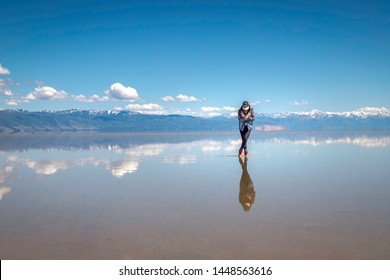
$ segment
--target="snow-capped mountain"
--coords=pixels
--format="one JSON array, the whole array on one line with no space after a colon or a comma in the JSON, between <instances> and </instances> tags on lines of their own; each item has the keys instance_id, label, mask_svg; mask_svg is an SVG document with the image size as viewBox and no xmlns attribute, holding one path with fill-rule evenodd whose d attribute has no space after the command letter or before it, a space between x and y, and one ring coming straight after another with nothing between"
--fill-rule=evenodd
<instances>
[{"instance_id":1,"label":"snow-capped mountain","mask_svg":"<svg viewBox=\"0 0 390 280\"><path fill-rule=\"evenodd\" d=\"M31 112L24 110L0 110L0 132L38 132L61 131L114 131L118 132L133 131L224 131L237 129L237 115L227 115L209 118L179 115L146 115L129 111L109 110L87 110L71 109L73 110ZM272 130L390 130L390 110L386 108L378 108L366 107L357 110L346 112L324 112L317 110L302 112L289 112L269 114L260 113L256 115L255 125L257 130L267 131Z\"/></svg>"},{"instance_id":2,"label":"snow-capped mountain","mask_svg":"<svg viewBox=\"0 0 390 280\"><path fill-rule=\"evenodd\" d=\"M380 117L390 117L390 110L384 107L379 108L373 107L366 107L352 111L342 112L325 112L318 110L313 110L301 112L291 112L279 113L269 114L268 116L276 118L285 118L293 116L300 116L312 118L340 116L350 118L357 118ZM260 114L260 116L265 116L268 114Z\"/></svg>"},{"instance_id":3,"label":"snow-capped mountain","mask_svg":"<svg viewBox=\"0 0 390 280\"><path fill-rule=\"evenodd\" d=\"M355 111L339 113L341 116L350 117L358 117L362 118L373 117L390 117L390 110L384 107L379 108L371 107L365 107Z\"/></svg>"}]
</instances>

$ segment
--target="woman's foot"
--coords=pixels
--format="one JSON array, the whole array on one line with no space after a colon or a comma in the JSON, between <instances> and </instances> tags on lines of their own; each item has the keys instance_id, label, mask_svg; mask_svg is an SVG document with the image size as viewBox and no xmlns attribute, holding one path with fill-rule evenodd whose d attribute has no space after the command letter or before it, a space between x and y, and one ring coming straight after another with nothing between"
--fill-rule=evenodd
<instances>
[{"instance_id":1,"label":"woman's foot","mask_svg":"<svg viewBox=\"0 0 390 280\"><path fill-rule=\"evenodd\" d=\"M246 158L247 156L248 158L248 151L246 151L244 153Z\"/></svg>"},{"instance_id":2,"label":"woman's foot","mask_svg":"<svg viewBox=\"0 0 390 280\"><path fill-rule=\"evenodd\" d=\"M239 149L239 153L238 156L241 157L242 155L242 153L243 149Z\"/></svg>"}]
</instances>

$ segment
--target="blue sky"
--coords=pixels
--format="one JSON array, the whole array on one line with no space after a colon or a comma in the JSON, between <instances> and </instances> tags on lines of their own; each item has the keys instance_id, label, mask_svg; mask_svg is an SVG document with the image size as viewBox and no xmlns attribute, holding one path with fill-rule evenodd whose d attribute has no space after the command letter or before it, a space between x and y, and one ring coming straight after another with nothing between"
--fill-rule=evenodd
<instances>
[{"instance_id":1,"label":"blue sky","mask_svg":"<svg viewBox=\"0 0 390 280\"><path fill-rule=\"evenodd\" d=\"M120 109L159 114L176 113L198 115L213 115L234 112L244 100L249 100L258 112L305 111L315 109L326 111L348 111L364 107L390 107L390 1L311 1L307 0L287 1L100 1L93 0L63 1L27 1L13 0L0 3L0 109L55 110L78 109Z\"/></svg>"}]
</instances>

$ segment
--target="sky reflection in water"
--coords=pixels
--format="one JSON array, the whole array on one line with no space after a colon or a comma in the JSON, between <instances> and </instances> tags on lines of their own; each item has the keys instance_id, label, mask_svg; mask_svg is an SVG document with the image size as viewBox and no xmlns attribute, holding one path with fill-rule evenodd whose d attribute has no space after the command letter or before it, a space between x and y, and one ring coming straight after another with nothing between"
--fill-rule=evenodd
<instances>
[{"instance_id":1,"label":"sky reflection in water","mask_svg":"<svg viewBox=\"0 0 390 280\"><path fill-rule=\"evenodd\" d=\"M40 136L1 136L0 161L0 258L5 259L21 258L42 259L251 259L388 259L390 250L390 176L387 171L390 161L390 133L374 133L337 134L285 133L253 135L249 144L250 160L240 159L236 156L240 141L236 134L158 134L145 136L139 135L58 135L54 137Z\"/></svg>"}]
</instances>

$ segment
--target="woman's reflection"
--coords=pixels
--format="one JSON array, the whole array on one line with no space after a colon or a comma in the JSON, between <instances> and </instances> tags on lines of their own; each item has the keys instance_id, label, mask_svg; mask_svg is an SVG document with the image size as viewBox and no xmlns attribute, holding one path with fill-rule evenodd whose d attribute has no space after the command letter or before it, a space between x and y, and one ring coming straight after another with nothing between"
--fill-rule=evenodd
<instances>
[{"instance_id":1,"label":"woman's reflection","mask_svg":"<svg viewBox=\"0 0 390 280\"><path fill-rule=\"evenodd\" d=\"M248 212L255 201L256 194L254 189L254 185L250 176L247 170L247 166L248 158L245 158L245 161L243 162L242 158L239 158L239 161L242 168L242 174L240 182L239 202L241 203L245 212Z\"/></svg>"}]
</instances>

